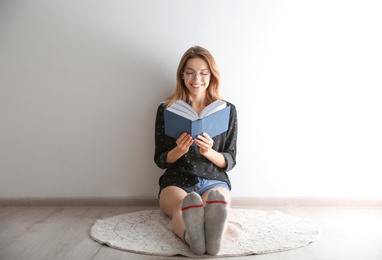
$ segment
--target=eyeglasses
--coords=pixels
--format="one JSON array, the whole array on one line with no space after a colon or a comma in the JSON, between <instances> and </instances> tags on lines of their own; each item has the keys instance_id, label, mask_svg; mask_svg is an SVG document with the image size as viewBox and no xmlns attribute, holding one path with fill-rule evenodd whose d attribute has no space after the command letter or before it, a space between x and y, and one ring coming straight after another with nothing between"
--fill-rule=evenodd
<instances>
[{"instance_id":1,"label":"eyeglasses","mask_svg":"<svg viewBox=\"0 0 382 260\"><path fill-rule=\"evenodd\" d=\"M201 81L202 80L205 80L209 78L211 74L210 74L207 72L196 73L193 71L187 71L183 72L183 74L184 78L188 80L192 80L196 77L198 76L196 75L200 76Z\"/></svg>"}]
</instances>

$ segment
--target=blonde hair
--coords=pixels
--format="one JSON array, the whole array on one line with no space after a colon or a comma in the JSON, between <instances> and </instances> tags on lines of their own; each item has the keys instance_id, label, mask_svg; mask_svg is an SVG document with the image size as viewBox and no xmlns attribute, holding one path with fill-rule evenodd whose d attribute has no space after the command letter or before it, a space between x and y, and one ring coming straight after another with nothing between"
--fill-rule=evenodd
<instances>
[{"instance_id":1,"label":"blonde hair","mask_svg":"<svg viewBox=\"0 0 382 260\"><path fill-rule=\"evenodd\" d=\"M195 46L190 48L186 51L182 57L178 66L176 77L176 88L174 92L164 103L167 107L173 104L178 100L182 100L190 104L192 101L190 94L182 79L182 75L184 71L184 68L188 60L192 58L200 58L204 60L208 64L211 75L210 79L210 83L206 91L206 99L207 105L217 100L222 98L219 91L220 83L220 73L218 69L217 65L213 57L209 51L202 47L198 46Z\"/></svg>"}]
</instances>

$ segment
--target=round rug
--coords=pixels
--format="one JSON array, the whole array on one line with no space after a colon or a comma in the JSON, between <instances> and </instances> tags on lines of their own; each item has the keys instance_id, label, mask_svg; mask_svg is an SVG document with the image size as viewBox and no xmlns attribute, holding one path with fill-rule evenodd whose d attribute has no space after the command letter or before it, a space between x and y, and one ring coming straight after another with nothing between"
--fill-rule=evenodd
<instances>
[{"instance_id":1,"label":"round rug","mask_svg":"<svg viewBox=\"0 0 382 260\"><path fill-rule=\"evenodd\" d=\"M319 234L318 228L310 221L285 214L278 211L264 211L245 209L231 208L229 211L228 228L222 242L222 246L218 256L235 256L278 252L292 249L304 246L312 242L318 238ZM105 244L111 247L131 252L145 254L161 256L168 256L181 255L189 257L198 257L191 252L189 247L172 232L170 228L170 219L158 209L156 210L145 210L117 216L102 220L98 220L92 227L90 231L91 238L100 243Z\"/></svg>"}]
</instances>

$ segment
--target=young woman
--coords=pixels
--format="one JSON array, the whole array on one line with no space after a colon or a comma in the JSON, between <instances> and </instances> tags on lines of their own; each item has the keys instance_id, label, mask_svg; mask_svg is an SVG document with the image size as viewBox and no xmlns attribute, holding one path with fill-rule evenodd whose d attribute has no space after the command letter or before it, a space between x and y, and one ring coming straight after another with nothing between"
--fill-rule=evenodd
<instances>
[{"instance_id":1,"label":"young woman","mask_svg":"<svg viewBox=\"0 0 382 260\"><path fill-rule=\"evenodd\" d=\"M216 255L219 251L226 226L228 211L231 201L230 193L231 185L227 172L235 166L236 162L237 118L236 109L234 105L226 101L230 109L230 118L228 130L212 139L206 132L194 139L187 133L183 133L177 140L164 134L164 109L179 100L189 103L198 114L209 104L222 98L219 92L220 74L214 59L210 52L198 45L187 50L180 61L177 72L177 84L174 93L163 103L158 107L156 119L155 138L155 151L154 160L158 167L166 170L159 180L160 189L159 200L161 210L171 218L173 232L190 246L193 253L199 255L205 254Z\"/></svg>"}]
</instances>

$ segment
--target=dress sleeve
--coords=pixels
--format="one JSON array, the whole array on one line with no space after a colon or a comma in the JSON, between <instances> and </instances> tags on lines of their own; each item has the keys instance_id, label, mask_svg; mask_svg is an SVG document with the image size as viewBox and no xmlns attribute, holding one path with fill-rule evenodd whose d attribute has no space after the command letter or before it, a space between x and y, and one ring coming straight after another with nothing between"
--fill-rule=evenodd
<instances>
[{"instance_id":1,"label":"dress sleeve","mask_svg":"<svg viewBox=\"0 0 382 260\"><path fill-rule=\"evenodd\" d=\"M170 150L167 146L166 138L164 131L164 105L162 104L158 107L157 111L155 125L155 149L154 160L157 165L159 168L164 169L168 168L171 164L170 164L166 162L167 156L168 151Z\"/></svg>"},{"instance_id":2,"label":"dress sleeve","mask_svg":"<svg viewBox=\"0 0 382 260\"><path fill-rule=\"evenodd\" d=\"M227 138L224 145L224 149L222 153L226 161L227 165L226 169L225 170L226 172L232 169L236 164L236 150L237 144L238 124L236 107L232 104L229 105L231 105L231 109L230 118L229 128L227 132L226 137Z\"/></svg>"}]
</instances>

